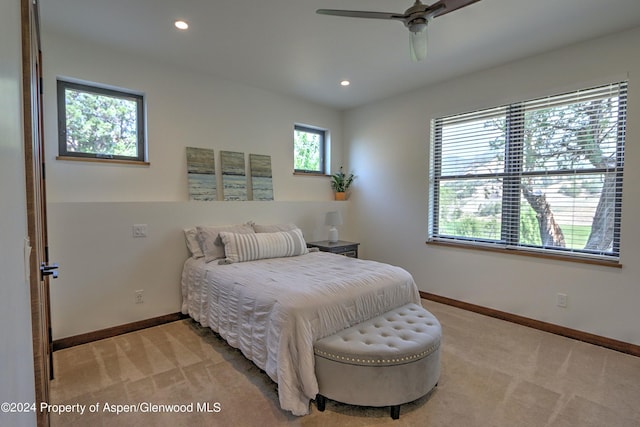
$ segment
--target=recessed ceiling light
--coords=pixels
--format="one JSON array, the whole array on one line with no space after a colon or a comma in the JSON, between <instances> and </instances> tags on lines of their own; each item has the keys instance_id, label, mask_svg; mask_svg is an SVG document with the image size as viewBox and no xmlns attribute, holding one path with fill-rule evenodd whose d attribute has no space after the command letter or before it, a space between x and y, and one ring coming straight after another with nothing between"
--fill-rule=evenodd
<instances>
[{"instance_id":1,"label":"recessed ceiling light","mask_svg":"<svg viewBox=\"0 0 640 427\"><path fill-rule=\"evenodd\" d=\"M189 26L187 22L182 20L178 20L174 22L174 26L179 29L181 30L185 30L189 28Z\"/></svg>"},{"instance_id":2,"label":"recessed ceiling light","mask_svg":"<svg viewBox=\"0 0 640 427\"><path fill-rule=\"evenodd\" d=\"M348 80L342 80L340 83L340 85L345 87L350 85L350 81Z\"/></svg>"}]
</instances>

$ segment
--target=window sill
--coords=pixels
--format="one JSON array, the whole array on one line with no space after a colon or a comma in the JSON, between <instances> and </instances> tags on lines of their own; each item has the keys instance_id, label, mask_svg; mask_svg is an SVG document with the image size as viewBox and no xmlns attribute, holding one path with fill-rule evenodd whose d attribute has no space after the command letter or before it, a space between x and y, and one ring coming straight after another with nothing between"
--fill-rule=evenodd
<instances>
[{"instance_id":1,"label":"window sill","mask_svg":"<svg viewBox=\"0 0 640 427\"><path fill-rule=\"evenodd\" d=\"M433 241L427 241L426 244L430 245L450 247L471 250L475 250L492 252L529 257L546 259L594 265L617 268L622 268L622 264L617 261L611 261L596 259L579 258L572 256L566 256L558 254L550 254L510 249L488 247L486 246L474 246L451 242Z\"/></svg>"},{"instance_id":2,"label":"window sill","mask_svg":"<svg viewBox=\"0 0 640 427\"><path fill-rule=\"evenodd\" d=\"M328 177L331 176L326 174L314 172L300 172L294 171L293 174L295 176L309 176L324 177Z\"/></svg>"},{"instance_id":3,"label":"window sill","mask_svg":"<svg viewBox=\"0 0 640 427\"><path fill-rule=\"evenodd\" d=\"M83 157L61 156L56 156L56 160L88 162L99 163L122 164L140 166L150 166L150 162L142 161L127 160L113 159L106 159Z\"/></svg>"}]
</instances>

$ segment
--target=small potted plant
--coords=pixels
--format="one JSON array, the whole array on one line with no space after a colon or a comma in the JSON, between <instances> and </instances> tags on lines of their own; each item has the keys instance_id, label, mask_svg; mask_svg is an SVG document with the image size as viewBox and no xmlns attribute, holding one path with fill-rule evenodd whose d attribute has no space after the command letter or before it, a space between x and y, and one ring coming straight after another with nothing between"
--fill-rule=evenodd
<instances>
[{"instance_id":1,"label":"small potted plant","mask_svg":"<svg viewBox=\"0 0 640 427\"><path fill-rule=\"evenodd\" d=\"M341 166L339 172L331 175L331 186L335 193L335 200L346 200L346 193L353 181L355 177L353 173L345 174Z\"/></svg>"}]
</instances>

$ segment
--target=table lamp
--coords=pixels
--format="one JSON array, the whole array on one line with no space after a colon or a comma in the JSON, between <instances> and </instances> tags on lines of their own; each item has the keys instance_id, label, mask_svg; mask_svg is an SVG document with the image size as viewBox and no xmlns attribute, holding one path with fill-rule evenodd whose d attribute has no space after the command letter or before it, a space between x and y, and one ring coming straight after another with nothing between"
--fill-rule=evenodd
<instances>
[{"instance_id":1,"label":"table lamp","mask_svg":"<svg viewBox=\"0 0 640 427\"><path fill-rule=\"evenodd\" d=\"M328 241L334 243L338 241L338 231L336 227L337 226L343 223L341 215L339 211L333 211L326 214L325 224L330 226L329 232L329 236Z\"/></svg>"}]
</instances>

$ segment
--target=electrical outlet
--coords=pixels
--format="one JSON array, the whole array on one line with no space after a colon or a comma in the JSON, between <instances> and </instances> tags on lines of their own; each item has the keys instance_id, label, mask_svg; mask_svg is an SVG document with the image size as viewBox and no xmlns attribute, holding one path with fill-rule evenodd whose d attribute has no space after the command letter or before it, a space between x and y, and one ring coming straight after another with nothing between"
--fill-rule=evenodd
<instances>
[{"instance_id":1,"label":"electrical outlet","mask_svg":"<svg viewBox=\"0 0 640 427\"><path fill-rule=\"evenodd\" d=\"M147 237L147 224L134 224L132 229L133 231L133 237L136 238L142 238Z\"/></svg>"},{"instance_id":2,"label":"electrical outlet","mask_svg":"<svg viewBox=\"0 0 640 427\"><path fill-rule=\"evenodd\" d=\"M562 293L558 293L557 296L557 306L562 308L566 308L567 306L567 302L568 298L567 294Z\"/></svg>"},{"instance_id":3,"label":"electrical outlet","mask_svg":"<svg viewBox=\"0 0 640 427\"><path fill-rule=\"evenodd\" d=\"M143 290L136 290L135 293L135 302L136 304L140 304L144 302L143 297Z\"/></svg>"}]
</instances>

